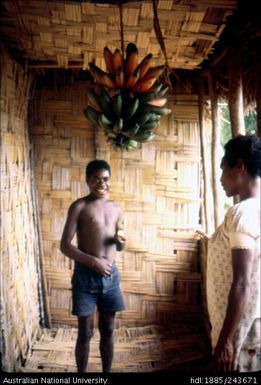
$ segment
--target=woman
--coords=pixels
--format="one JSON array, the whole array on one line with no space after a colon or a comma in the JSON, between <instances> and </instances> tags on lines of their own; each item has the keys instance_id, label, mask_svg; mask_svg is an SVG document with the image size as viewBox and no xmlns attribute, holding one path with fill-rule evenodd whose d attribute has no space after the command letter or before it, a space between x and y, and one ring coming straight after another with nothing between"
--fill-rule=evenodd
<instances>
[{"instance_id":1,"label":"woman","mask_svg":"<svg viewBox=\"0 0 261 385\"><path fill-rule=\"evenodd\" d=\"M217 229L208 242L207 275L207 302L211 325L211 339L214 356L214 365L216 370L226 372L236 370L244 372L256 371L261 369L260 360L260 199L261 155L261 139L255 136L246 136L240 135L225 144L225 153L221 163L222 172L221 183L228 197L239 195L240 203L236 204L228 210L223 222Z\"/></svg>"}]
</instances>

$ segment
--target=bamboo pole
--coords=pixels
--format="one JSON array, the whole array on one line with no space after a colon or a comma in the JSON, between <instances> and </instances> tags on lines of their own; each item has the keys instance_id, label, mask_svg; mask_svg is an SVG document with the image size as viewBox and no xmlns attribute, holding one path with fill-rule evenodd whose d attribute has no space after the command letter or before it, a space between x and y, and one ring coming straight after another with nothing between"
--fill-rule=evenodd
<instances>
[{"instance_id":1,"label":"bamboo pole","mask_svg":"<svg viewBox=\"0 0 261 385\"><path fill-rule=\"evenodd\" d=\"M220 131L218 115L218 99L216 89L216 81L211 70L208 73L208 81L210 97L211 105L212 132L211 154L212 182L213 197L214 213L214 221L215 229L219 225L221 221L220 208L220 199L218 191L219 190L218 171L218 166L220 162L218 151L219 146L220 142Z\"/></svg>"},{"instance_id":2,"label":"bamboo pole","mask_svg":"<svg viewBox=\"0 0 261 385\"><path fill-rule=\"evenodd\" d=\"M201 160L202 164L203 182L203 202L202 206L206 232L209 233L210 221L210 212L208 196L209 192L208 191L207 174L206 167L206 148L205 144L204 125L204 86L202 77L200 77L198 81L198 85L199 107L199 120L200 138L200 142Z\"/></svg>"},{"instance_id":3,"label":"bamboo pole","mask_svg":"<svg viewBox=\"0 0 261 385\"><path fill-rule=\"evenodd\" d=\"M244 135L245 133L244 115L243 102L243 96L242 73L240 61L237 46L230 49L228 57L228 70L229 86L228 103L230 116L232 135L234 137L240 134Z\"/></svg>"},{"instance_id":4,"label":"bamboo pole","mask_svg":"<svg viewBox=\"0 0 261 385\"><path fill-rule=\"evenodd\" d=\"M261 136L261 63L260 65L261 55L260 50L257 50L256 55L256 59L257 77L256 96L256 102L257 122L257 134L260 138Z\"/></svg>"}]
</instances>

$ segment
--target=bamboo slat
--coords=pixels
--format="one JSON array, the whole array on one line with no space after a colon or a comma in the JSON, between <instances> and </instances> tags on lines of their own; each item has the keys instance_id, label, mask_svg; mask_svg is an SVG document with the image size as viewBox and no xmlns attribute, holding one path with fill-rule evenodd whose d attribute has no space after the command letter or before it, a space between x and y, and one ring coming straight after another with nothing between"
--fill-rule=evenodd
<instances>
[{"instance_id":1,"label":"bamboo slat","mask_svg":"<svg viewBox=\"0 0 261 385\"><path fill-rule=\"evenodd\" d=\"M185 364L189 361L205 357L209 354L208 350L208 346L200 325L189 325L176 322L168 326L168 328L157 325L149 325L142 327L134 327L130 328L124 327L117 328L114 333L114 356L112 372L149 372L158 371L164 369L173 369L179 364ZM20 372L76 372L76 367L74 357L74 351L77 334L77 330L73 328L66 329L56 328L52 329L45 329L43 334L40 340L34 343L32 350L32 354L27 359L25 366L20 368ZM91 342L88 369L91 372L101 372L101 362L99 350L99 333L96 328Z\"/></svg>"},{"instance_id":2,"label":"bamboo slat","mask_svg":"<svg viewBox=\"0 0 261 385\"><path fill-rule=\"evenodd\" d=\"M103 49L106 44L111 49L121 48L120 21L119 7L115 4L98 4L90 4L86 3L76 4L57 1L50 2L19 0L14 6L10 0L5 0L1 22L2 26L2 33L5 41L27 58L33 62L30 66L52 68L65 68L74 67L86 69L89 63L95 58L96 64L104 70ZM157 8L158 16L165 43L169 65L173 68L194 69L200 66L201 62L207 58L224 28L227 17L232 14L238 2L232 0L208 2L202 0L183 0L178 2L170 1L160 1ZM154 31L153 19L154 15L152 4L148 1L142 2L128 1L123 4L123 17L125 46L130 42L136 43L139 48L140 59L150 52L154 55L154 65L166 64ZM30 30L30 39L27 37Z\"/></svg>"},{"instance_id":3,"label":"bamboo slat","mask_svg":"<svg viewBox=\"0 0 261 385\"><path fill-rule=\"evenodd\" d=\"M1 248L0 253L1 274L0 278L1 282L1 338L2 370L14 371L25 359L30 348L40 331L40 319L43 315L43 303L39 296L42 291L41 278L39 240L37 231L38 225L34 210L34 197L32 193L32 173L29 156L30 145L27 127L27 108L33 79L16 63L8 55L0 45L1 55L1 94L0 98L1 102L0 124L1 130L1 156L0 163L1 173L0 177L1 193Z\"/></svg>"}]
</instances>

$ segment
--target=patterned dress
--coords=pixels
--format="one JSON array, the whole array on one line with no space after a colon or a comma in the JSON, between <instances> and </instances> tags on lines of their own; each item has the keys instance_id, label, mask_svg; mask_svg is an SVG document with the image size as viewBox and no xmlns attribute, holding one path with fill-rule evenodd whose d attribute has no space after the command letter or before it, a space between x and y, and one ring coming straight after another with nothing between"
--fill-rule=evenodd
<instances>
[{"instance_id":1,"label":"patterned dress","mask_svg":"<svg viewBox=\"0 0 261 385\"><path fill-rule=\"evenodd\" d=\"M216 346L226 313L228 297L233 278L232 265L232 256L231 249L249 249L254 250L254 257L251 274L251 283L250 294L246 308L238 326L234 339L235 356L233 365L234 369L243 372L257 371L261 369L260 344L260 329L261 325L260 320L260 203L258 199L254 198L250 198L235 205L229 209L222 224L218 227L216 231L210 239L208 243L207 272L206 278L207 302L209 315L212 328L211 332L212 348Z\"/></svg>"}]
</instances>

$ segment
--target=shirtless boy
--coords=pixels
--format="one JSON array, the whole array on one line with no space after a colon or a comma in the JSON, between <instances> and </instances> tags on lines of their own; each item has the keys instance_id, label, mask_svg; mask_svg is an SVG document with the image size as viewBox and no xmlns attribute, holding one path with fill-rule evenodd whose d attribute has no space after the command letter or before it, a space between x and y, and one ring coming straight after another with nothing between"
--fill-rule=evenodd
<instances>
[{"instance_id":1,"label":"shirtless boy","mask_svg":"<svg viewBox=\"0 0 261 385\"><path fill-rule=\"evenodd\" d=\"M90 341L93 333L94 315L96 304L99 312L98 326L100 334L100 349L103 372L110 372L113 358L113 333L115 313L124 309L124 300L119 286L120 278L119 273L115 264L116 252L123 250L125 241L123 230L123 215L120 206L116 203L108 199L111 172L109 164L102 160L94 160L87 165L86 172L86 181L89 188L89 195L73 202L68 210L68 214L61 241L61 252L75 261L75 266L72 281L72 293L73 305L72 314L78 316L78 334L75 353L78 372L86 372L87 370ZM77 247L72 244L73 236L77 234Z\"/></svg>"}]
</instances>

